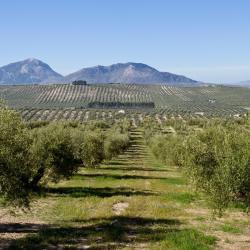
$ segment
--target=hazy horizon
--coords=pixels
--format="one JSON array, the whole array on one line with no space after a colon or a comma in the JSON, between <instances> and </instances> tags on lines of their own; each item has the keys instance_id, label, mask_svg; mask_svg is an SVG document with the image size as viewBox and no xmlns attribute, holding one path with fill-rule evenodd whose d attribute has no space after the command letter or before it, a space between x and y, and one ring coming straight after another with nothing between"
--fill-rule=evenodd
<instances>
[{"instance_id":1,"label":"hazy horizon","mask_svg":"<svg viewBox=\"0 0 250 250\"><path fill-rule=\"evenodd\" d=\"M143 1L136 0L119 1L111 0L101 1L96 0L86 1L46 0L33 2L26 0L21 1L15 0L0 2L2 13L0 19L1 31L0 66L33 57L48 63L54 70L64 75L71 73L84 67L90 67L98 65L110 65L116 63L134 62L147 64L159 70L187 76L193 79L205 82L226 83L231 83L250 80L250 54L249 49L250 37L249 28L250 18L248 14L250 7L250 2L243 0L235 2L223 0L219 2L214 0L203 2L193 0L187 1L180 0L174 1L154 0Z\"/></svg>"}]
</instances>

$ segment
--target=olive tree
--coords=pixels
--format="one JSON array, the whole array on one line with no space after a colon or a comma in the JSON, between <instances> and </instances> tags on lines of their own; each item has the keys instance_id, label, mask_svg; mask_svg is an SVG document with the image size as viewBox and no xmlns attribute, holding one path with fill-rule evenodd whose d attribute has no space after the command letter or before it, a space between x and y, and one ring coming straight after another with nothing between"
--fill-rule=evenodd
<instances>
[{"instance_id":1,"label":"olive tree","mask_svg":"<svg viewBox=\"0 0 250 250\"><path fill-rule=\"evenodd\" d=\"M189 176L191 176L196 186L207 193L211 200L214 208L218 210L220 214L232 201L240 201L249 207L250 189L250 132L240 127L235 126L228 128L218 125L220 126L211 127L190 137L188 140L186 147L186 170Z\"/></svg>"},{"instance_id":2,"label":"olive tree","mask_svg":"<svg viewBox=\"0 0 250 250\"><path fill-rule=\"evenodd\" d=\"M126 149L129 145L130 144L129 135L128 133L121 133L118 131L112 131L106 138L104 144L105 159L111 159L116 156L118 155Z\"/></svg>"},{"instance_id":3,"label":"olive tree","mask_svg":"<svg viewBox=\"0 0 250 250\"><path fill-rule=\"evenodd\" d=\"M82 154L81 158L84 166L89 167L95 167L104 160L104 138L102 133L97 131L95 132L90 132L85 135L83 144L82 145Z\"/></svg>"},{"instance_id":4,"label":"olive tree","mask_svg":"<svg viewBox=\"0 0 250 250\"><path fill-rule=\"evenodd\" d=\"M29 182L32 176L32 172L29 160L31 156L30 152L30 148L32 141L29 135L29 133L19 115L15 111L7 109L3 107L0 110L0 193L7 202L11 202L15 205L28 205L29 199Z\"/></svg>"},{"instance_id":5,"label":"olive tree","mask_svg":"<svg viewBox=\"0 0 250 250\"><path fill-rule=\"evenodd\" d=\"M69 178L78 170L78 166L75 158L74 149L71 138L70 128L66 127L62 124L51 123L47 126L32 130L32 134L33 142L30 149L34 165L33 172L34 173L32 181L30 182L30 186L34 189L38 186L39 182L49 180L56 182L62 178Z\"/></svg>"},{"instance_id":6,"label":"olive tree","mask_svg":"<svg viewBox=\"0 0 250 250\"><path fill-rule=\"evenodd\" d=\"M3 107L0 110L0 193L5 201L15 206L28 206L32 193L37 191L39 186L47 181L57 181L63 178L67 178L71 176L77 171L78 167L75 160L74 149L72 142L69 128L59 124L53 124L32 130L28 130L18 113Z\"/></svg>"}]
</instances>

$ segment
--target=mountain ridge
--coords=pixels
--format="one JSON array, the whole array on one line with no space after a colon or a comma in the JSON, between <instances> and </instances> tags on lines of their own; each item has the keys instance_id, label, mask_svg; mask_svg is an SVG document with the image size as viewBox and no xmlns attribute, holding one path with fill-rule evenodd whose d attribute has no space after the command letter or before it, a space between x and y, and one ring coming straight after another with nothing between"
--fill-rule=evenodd
<instances>
[{"instance_id":1,"label":"mountain ridge","mask_svg":"<svg viewBox=\"0 0 250 250\"><path fill-rule=\"evenodd\" d=\"M92 67L84 68L66 76L65 79L68 81L81 80L85 80L90 83L127 83L150 84L160 83L167 84L195 84L199 82L183 76L167 72L161 72L152 67L142 63L127 62L129 63L121 63L113 64L108 66L104 66L100 65Z\"/></svg>"},{"instance_id":2,"label":"mountain ridge","mask_svg":"<svg viewBox=\"0 0 250 250\"><path fill-rule=\"evenodd\" d=\"M236 84L242 86L246 87L250 87L250 80L244 80L246 81L241 81Z\"/></svg>"},{"instance_id":3,"label":"mountain ridge","mask_svg":"<svg viewBox=\"0 0 250 250\"><path fill-rule=\"evenodd\" d=\"M143 63L136 63L132 62L124 63L118 63L107 66L99 65L92 67L83 68L68 75L64 76L56 72L47 64L35 58L29 58L22 61L16 62L0 67L0 84L37 84L60 83L70 83L77 80L84 80L91 84L100 83L126 83L149 84L157 84L190 85L195 85L200 83L185 76L179 75L167 72L161 72L154 68Z\"/></svg>"}]
</instances>

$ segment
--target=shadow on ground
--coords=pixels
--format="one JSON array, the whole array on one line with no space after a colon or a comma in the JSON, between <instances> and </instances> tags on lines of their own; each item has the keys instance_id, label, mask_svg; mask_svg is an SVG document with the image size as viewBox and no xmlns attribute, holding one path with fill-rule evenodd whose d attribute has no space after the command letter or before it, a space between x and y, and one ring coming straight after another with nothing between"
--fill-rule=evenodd
<instances>
[{"instance_id":1,"label":"shadow on ground","mask_svg":"<svg viewBox=\"0 0 250 250\"><path fill-rule=\"evenodd\" d=\"M0 249L12 249L12 244L14 244L13 240L11 236L11 235L15 234L15 237L19 236L17 235L23 236L23 234L33 234L38 233L42 230L44 230L50 226L48 225L43 224L27 223L1 223L0 226L0 235L4 235L7 234L11 237L4 238L0 238ZM14 249L16 248L15 246Z\"/></svg>"},{"instance_id":2,"label":"shadow on ground","mask_svg":"<svg viewBox=\"0 0 250 250\"><path fill-rule=\"evenodd\" d=\"M0 233L33 233L38 231L42 228L47 226L42 224L28 223L1 223L0 226Z\"/></svg>"},{"instance_id":3,"label":"shadow on ground","mask_svg":"<svg viewBox=\"0 0 250 250\"><path fill-rule=\"evenodd\" d=\"M126 197L140 195L146 196L149 195L157 195L158 193L150 191L151 190L137 190L132 188L120 187L113 188L107 187L102 188L86 187L58 187L52 188L54 187L49 187L43 190L43 191L46 195L67 196L78 198L91 196L95 196L103 198L107 197L118 196L128 196Z\"/></svg>"},{"instance_id":4,"label":"shadow on ground","mask_svg":"<svg viewBox=\"0 0 250 250\"><path fill-rule=\"evenodd\" d=\"M168 232L179 232L178 226L181 224L178 220L158 219L118 216L107 218L95 218L88 220L84 220L78 221L82 224L87 226L75 227L67 227L49 226L43 227L35 234L29 235L24 238L13 241L9 248L10 249L86 249L86 248L94 250L120 249L125 247L140 246L140 244L144 244L155 242L165 238ZM25 228L23 228L25 233Z\"/></svg>"},{"instance_id":5,"label":"shadow on ground","mask_svg":"<svg viewBox=\"0 0 250 250\"><path fill-rule=\"evenodd\" d=\"M167 174L168 170L166 169L161 169L145 167L133 167L135 166L128 167L130 166L126 167L122 167L124 166L123 165L126 165L128 164L124 164L121 166L118 165L120 164L108 164L110 165L114 165L114 168L113 166L111 167L101 167L100 170L113 170L130 171L137 171L154 172L166 172Z\"/></svg>"},{"instance_id":6,"label":"shadow on ground","mask_svg":"<svg viewBox=\"0 0 250 250\"><path fill-rule=\"evenodd\" d=\"M100 173L90 174L81 173L79 174L75 175L78 176L90 178L95 178L99 177L106 178L119 179L117 180L126 179L139 179L146 180L144 179L152 180L156 179L160 180L164 180L168 179L165 177L153 176L135 175L125 174L126 175L108 174Z\"/></svg>"}]
</instances>

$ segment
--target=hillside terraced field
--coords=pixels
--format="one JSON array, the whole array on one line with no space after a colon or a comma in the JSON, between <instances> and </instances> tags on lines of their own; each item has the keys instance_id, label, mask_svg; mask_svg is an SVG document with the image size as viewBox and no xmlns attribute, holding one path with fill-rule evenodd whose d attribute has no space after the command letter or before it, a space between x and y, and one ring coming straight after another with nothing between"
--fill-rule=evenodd
<instances>
[{"instance_id":1,"label":"hillside terraced field","mask_svg":"<svg viewBox=\"0 0 250 250\"><path fill-rule=\"evenodd\" d=\"M164 119L171 116L203 116L207 117L226 116L238 116L246 113L250 107L250 89L237 87L213 86L191 87L179 87L160 85L113 84L102 84L98 85L32 85L10 86L0 86L0 98L5 100L9 106L19 110L25 119L30 120L52 120L69 119L73 120L104 119L115 117L117 113L117 109L125 109L127 114L132 114L139 119L148 115L152 116L156 116L160 119Z\"/></svg>"}]
</instances>

